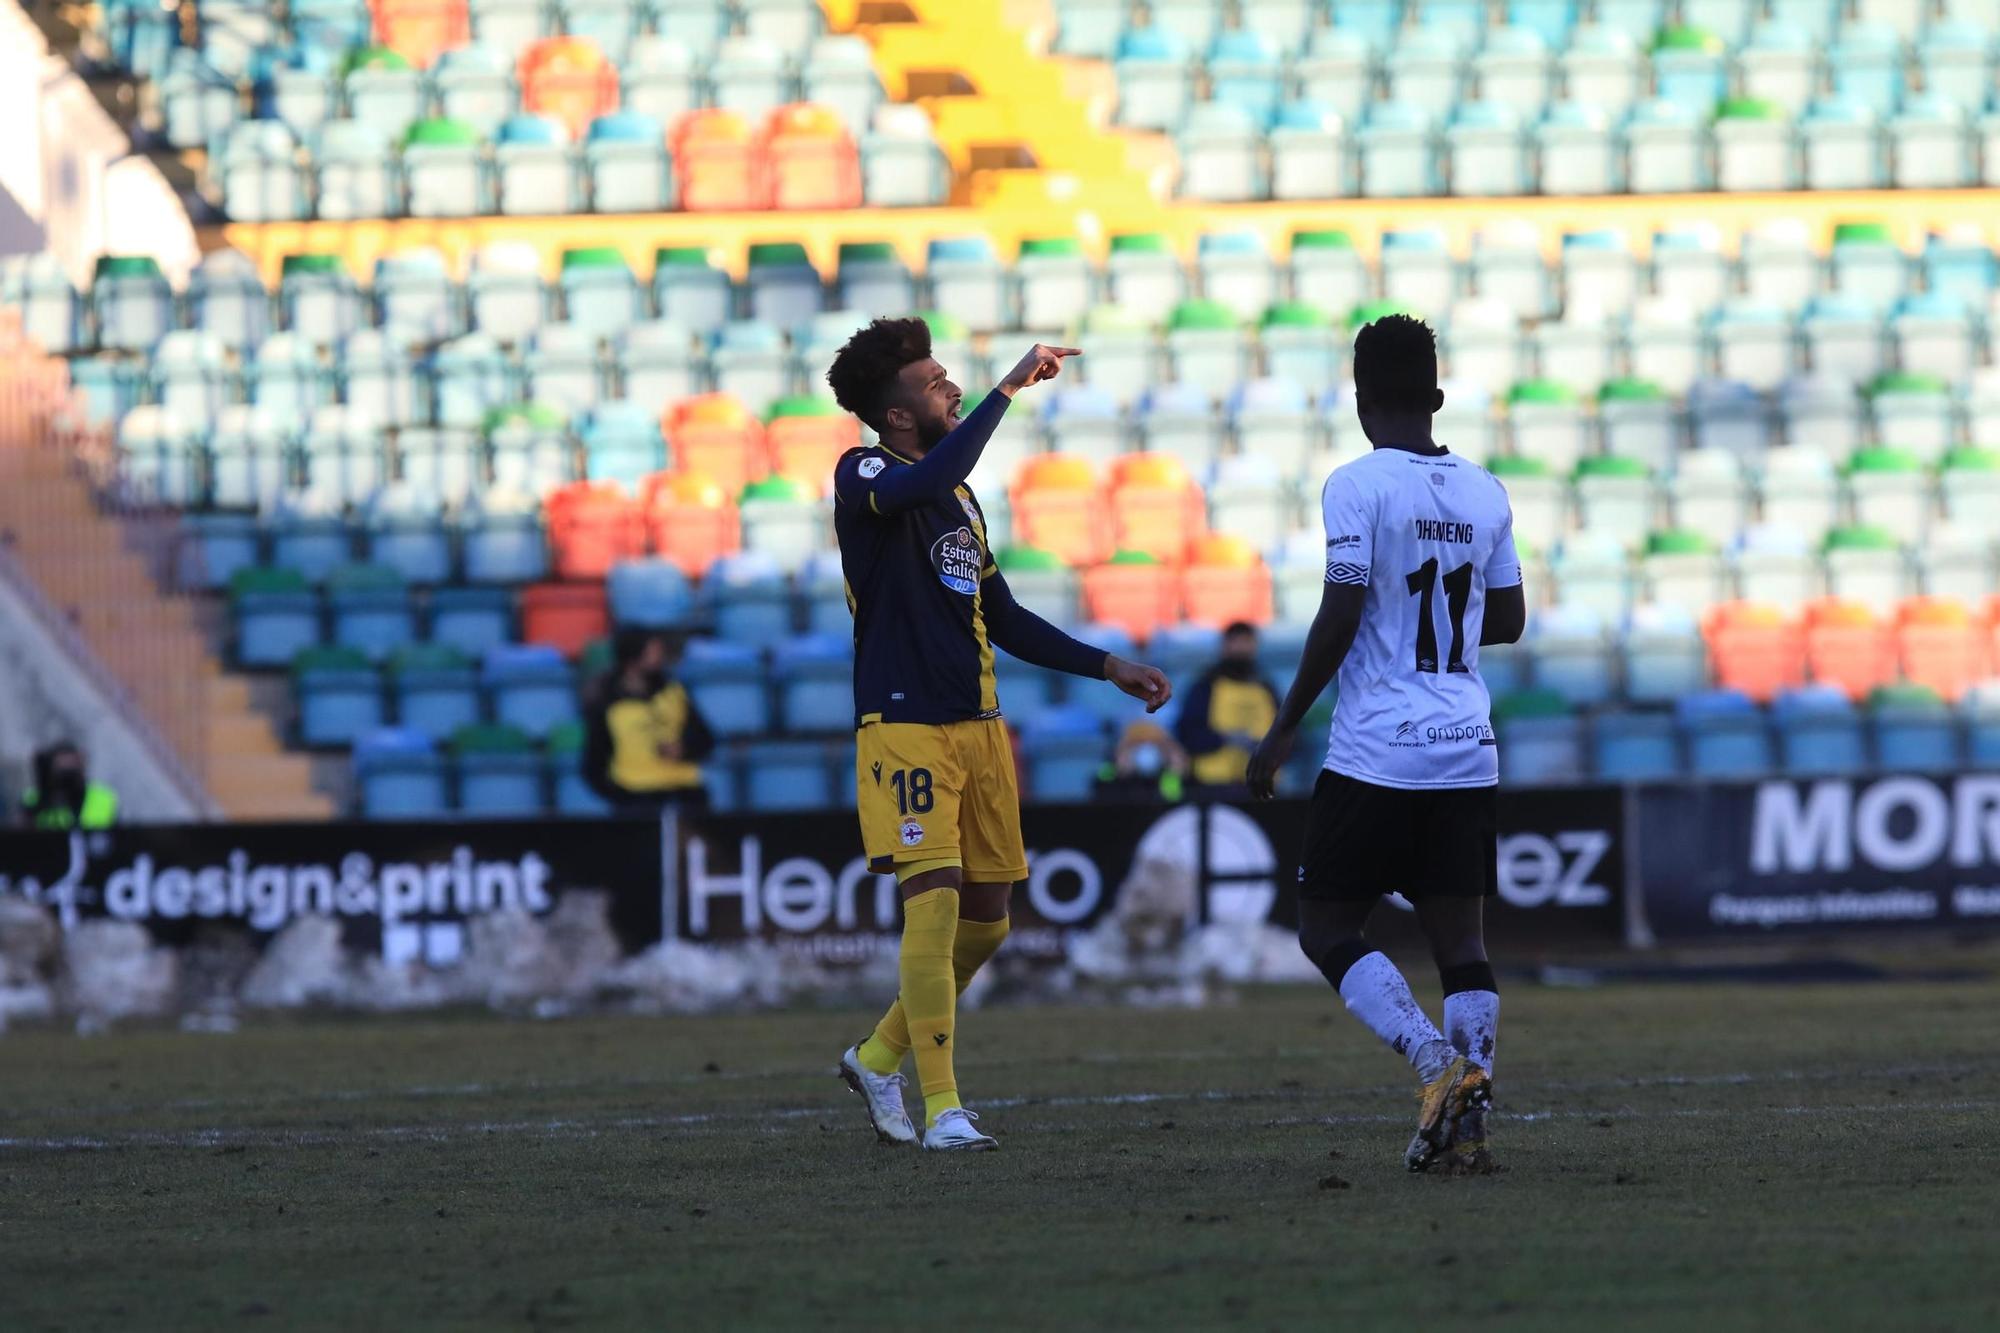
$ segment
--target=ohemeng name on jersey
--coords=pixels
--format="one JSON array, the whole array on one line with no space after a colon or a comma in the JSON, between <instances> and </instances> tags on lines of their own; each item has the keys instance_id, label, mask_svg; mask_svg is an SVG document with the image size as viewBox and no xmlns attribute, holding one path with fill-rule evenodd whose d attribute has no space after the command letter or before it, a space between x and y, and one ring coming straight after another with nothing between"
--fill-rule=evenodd
<instances>
[{"instance_id":1,"label":"ohemeng name on jersey","mask_svg":"<svg viewBox=\"0 0 2000 1333\"><path fill-rule=\"evenodd\" d=\"M1475 526L1468 522L1418 517L1412 520L1417 540L1438 543L1471 545L1475 539Z\"/></svg>"}]
</instances>

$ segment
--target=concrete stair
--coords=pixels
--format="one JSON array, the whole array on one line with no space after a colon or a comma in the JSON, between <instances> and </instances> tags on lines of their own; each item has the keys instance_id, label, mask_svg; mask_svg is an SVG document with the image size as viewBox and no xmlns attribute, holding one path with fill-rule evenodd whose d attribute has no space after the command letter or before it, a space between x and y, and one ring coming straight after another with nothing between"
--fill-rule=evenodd
<instances>
[{"instance_id":1,"label":"concrete stair","mask_svg":"<svg viewBox=\"0 0 2000 1333\"><path fill-rule=\"evenodd\" d=\"M202 780L224 817L234 820L321 820L334 816L334 803L316 787L310 758L287 752L269 717L259 707L250 680L226 671L212 650L196 603L164 592L135 546L128 522L100 509L85 478L62 452L48 447L12 443L0 449L0 540L6 540L48 598L71 619L90 648L133 695L142 711Z\"/></svg>"}]
</instances>

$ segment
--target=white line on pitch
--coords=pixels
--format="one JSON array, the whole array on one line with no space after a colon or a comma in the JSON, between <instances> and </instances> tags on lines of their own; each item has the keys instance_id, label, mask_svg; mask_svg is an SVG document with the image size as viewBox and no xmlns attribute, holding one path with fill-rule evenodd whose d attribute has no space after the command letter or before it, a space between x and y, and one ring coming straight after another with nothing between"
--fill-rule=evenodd
<instances>
[{"instance_id":1,"label":"white line on pitch","mask_svg":"<svg viewBox=\"0 0 2000 1333\"><path fill-rule=\"evenodd\" d=\"M822 1107L592 1119L571 1118L415 1126L380 1126L341 1131L217 1127L178 1133L143 1131L94 1136L0 1138L0 1150L61 1152L137 1148L193 1149L258 1146L276 1148L336 1145L365 1140L441 1142L457 1138L503 1134L560 1138L593 1137L610 1132L675 1128L716 1130L760 1122L791 1122L846 1118L853 1108ZM2000 1108L2000 1099L1913 1101L1855 1106L1620 1108L1496 1112L1496 1119L1527 1123L1587 1119L1703 1119L1772 1114L1816 1118L1889 1114L1983 1112ZM1197 1092L1148 1092L1095 1096L993 1099L980 1103L986 1109L1050 1109L1209 1103L1243 1104L1301 1100L1273 1093ZM1259 1122L1259 1127L1408 1123L1409 1116L1376 1113L1287 1117ZM1081 1128L1073 1125L1054 1126L1031 1119L1015 1123L1021 1128Z\"/></svg>"}]
</instances>

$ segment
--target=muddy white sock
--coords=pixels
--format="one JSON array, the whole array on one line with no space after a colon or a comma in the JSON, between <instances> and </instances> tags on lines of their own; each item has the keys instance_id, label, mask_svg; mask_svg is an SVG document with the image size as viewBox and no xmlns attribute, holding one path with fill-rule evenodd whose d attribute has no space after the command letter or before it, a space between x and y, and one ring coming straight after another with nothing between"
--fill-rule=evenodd
<instances>
[{"instance_id":1,"label":"muddy white sock","mask_svg":"<svg viewBox=\"0 0 2000 1333\"><path fill-rule=\"evenodd\" d=\"M1415 999L1404 977L1390 960L1378 950L1364 955L1348 968L1339 983L1339 991L1348 1010L1396 1052L1408 1059L1422 1081L1429 1083L1448 1068L1455 1053Z\"/></svg>"},{"instance_id":2,"label":"muddy white sock","mask_svg":"<svg viewBox=\"0 0 2000 1333\"><path fill-rule=\"evenodd\" d=\"M1460 964L1439 969L1444 990L1444 1029L1451 1044L1491 1075L1497 1039L1497 1020L1499 1001L1494 974L1489 963L1483 962Z\"/></svg>"}]
</instances>

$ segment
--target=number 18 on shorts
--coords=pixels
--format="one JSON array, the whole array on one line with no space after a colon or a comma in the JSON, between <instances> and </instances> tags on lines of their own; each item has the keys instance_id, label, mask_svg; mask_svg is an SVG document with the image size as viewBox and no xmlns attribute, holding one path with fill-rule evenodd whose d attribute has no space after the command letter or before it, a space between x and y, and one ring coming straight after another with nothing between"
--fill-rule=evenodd
<instances>
[{"instance_id":1,"label":"number 18 on shorts","mask_svg":"<svg viewBox=\"0 0 2000 1333\"><path fill-rule=\"evenodd\" d=\"M967 883L1010 883L1027 877L1026 856L1020 827L1019 798L1012 750L1004 722L995 717L938 725L872 722L857 731L858 811L866 854L877 873L961 866Z\"/></svg>"}]
</instances>

